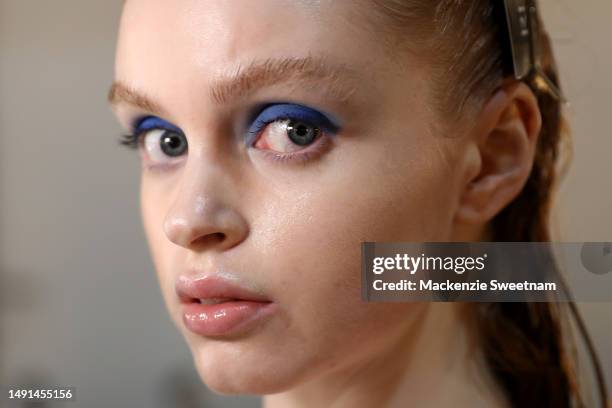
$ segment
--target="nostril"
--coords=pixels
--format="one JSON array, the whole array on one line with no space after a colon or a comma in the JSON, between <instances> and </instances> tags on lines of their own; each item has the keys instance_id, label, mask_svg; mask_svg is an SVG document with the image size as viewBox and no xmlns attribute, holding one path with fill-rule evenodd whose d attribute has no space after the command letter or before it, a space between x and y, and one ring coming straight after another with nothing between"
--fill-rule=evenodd
<instances>
[{"instance_id":1,"label":"nostril","mask_svg":"<svg viewBox=\"0 0 612 408\"><path fill-rule=\"evenodd\" d=\"M227 238L226 234L219 232L211 233L199 237L192 242L192 245L203 248L207 247L211 247L221 243Z\"/></svg>"},{"instance_id":2,"label":"nostril","mask_svg":"<svg viewBox=\"0 0 612 408\"><path fill-rule=\"evenodd\" d=\"M225 240L226 236L224 233L218 232L213 234L210 234L214 236L215 237L213 238L217 240L217 242L221 242L221 241Z\"/></svg>"}]
</instances>

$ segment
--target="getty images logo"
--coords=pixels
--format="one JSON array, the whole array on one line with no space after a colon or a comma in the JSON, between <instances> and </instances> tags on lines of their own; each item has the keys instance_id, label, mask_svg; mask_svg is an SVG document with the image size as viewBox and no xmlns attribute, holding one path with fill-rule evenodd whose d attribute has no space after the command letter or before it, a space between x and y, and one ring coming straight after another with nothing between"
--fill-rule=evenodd
<instances>
[{"instance_id":1,"label":"getty images logo","mask_svg":"<svg viewBox=\"0 0 612 408\"><path fill-rule=\"evenodd\" d=\"M590 242L588 243L584 243L581 250L581 261L583 266L589 271L595 274L602 275L612 272L612 243L608 242Z\"/></svg>"}]
</instances>

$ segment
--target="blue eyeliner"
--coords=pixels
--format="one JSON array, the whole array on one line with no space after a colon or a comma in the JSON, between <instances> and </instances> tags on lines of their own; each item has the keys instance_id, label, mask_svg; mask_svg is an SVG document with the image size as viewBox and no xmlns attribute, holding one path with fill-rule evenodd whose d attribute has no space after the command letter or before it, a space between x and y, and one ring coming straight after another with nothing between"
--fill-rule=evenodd
<instances>
[{"instance_id":1,"label":"blue eyeliner","mask_svg":"<svg viewBox=\"0 0 612 408\"><path fill-rule=\"evenodd\" d=\"M337 134L341 127L338 120L329 115L308 107L301 105L289 103L278 103L276 104L268 104L256 114L248 129L247 141L247 145L251 145L261 130L271 123L276 121L289 119L301 121L316 126L331 135Z\"/></svg>"}]
</instances>

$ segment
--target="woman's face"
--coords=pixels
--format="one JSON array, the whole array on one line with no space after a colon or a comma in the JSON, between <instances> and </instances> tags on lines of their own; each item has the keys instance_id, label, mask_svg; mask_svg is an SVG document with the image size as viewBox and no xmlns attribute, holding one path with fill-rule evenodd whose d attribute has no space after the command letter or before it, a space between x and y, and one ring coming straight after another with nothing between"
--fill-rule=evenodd
<instances>
[{"instance_id":1,"label":"woman's face","mask_svg":"<svg viewBox=\"0 0 612 408\"><path fill-rule=\"evenodd\" d=\"M117 58L115 96L116 112L124 126L141 134L142 177L141 204L145 229L168 311L187 341L201 377L211 387L219 392L264 393L280 392L308 379L367 362L408 332L413 316L422 312L417 304L367 303L361 300L360 249L361 241L448 241L453 235L453 218L461 184L460 141L431 133L437 118L431 107L429 67L414 55L393 55L378 32L370 6L352 1L226 0L128 0L124 9ZM208 298L205 305L196 298Z\"/></svg>"}]
</instances>

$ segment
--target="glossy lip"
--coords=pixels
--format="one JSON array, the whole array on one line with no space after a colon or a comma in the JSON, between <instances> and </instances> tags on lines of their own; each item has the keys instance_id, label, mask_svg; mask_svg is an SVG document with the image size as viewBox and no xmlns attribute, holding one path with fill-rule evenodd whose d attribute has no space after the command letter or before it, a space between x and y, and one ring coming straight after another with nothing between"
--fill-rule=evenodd
<instances>
[{"instance_id":1,"label":"glossy lip","mask_svg":"<svg viewBox=\"0 0 612 408\"><path fill-rule=\"evenodd\" d=\"M249 288L231 275L216 274L197 277L180 276L175 285L177 295L182 305L182 320L187 329L196 334L208 337L224 337L242 334L254 328L275 311L277 305L259 291Z\"/></svg>"}]
</instances>

